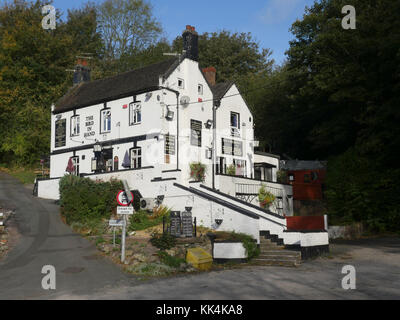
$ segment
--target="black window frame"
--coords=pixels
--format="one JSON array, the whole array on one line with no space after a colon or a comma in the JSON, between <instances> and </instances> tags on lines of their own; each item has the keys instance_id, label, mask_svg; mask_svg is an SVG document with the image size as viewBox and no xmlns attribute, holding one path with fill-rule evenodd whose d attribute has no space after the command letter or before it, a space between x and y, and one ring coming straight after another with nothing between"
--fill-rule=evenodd
<instances>
[{"instance_id":1,"label":"black window frame","mask_svg":"<svg viewBox=\"0 0 400 320\"><path fill-rule=\"evenodd\" d=\"M201 147L202 145L202 122L198 120L192 119L191 118L190 127L190 143L192 146ZM193 143L195 142L193 138L194 135L193 134L194 130L197 134L197 143ZM193 125L195 122L196 124L199 129L200 130L193 129ZM198 133L199 132L201 133Z\"/></svg>"}]
</instances>

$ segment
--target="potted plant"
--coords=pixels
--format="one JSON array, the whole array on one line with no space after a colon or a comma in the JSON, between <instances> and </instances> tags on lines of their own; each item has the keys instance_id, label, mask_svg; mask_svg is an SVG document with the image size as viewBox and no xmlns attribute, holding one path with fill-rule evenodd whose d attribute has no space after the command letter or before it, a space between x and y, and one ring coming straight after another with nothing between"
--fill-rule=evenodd
<instances>
[{"instance_id":1,"label":"potted plant","mask_svg":"<svg viewBox=\"0 0 400 320\"><path fill-rule=\"evenodd\" d=\"M204 182L205 178L205 176L206 166L203 164L199 162L195 162L190 164L190 177L196 181L203 182Z\"/></svg>"},{"instance_id":2,"label":"potted plant","mask_svg":"<svg viewBox=\"0 0 400 320\"><path fill-rule=\"evenodd\" d=\"M226 172L227 174L232 176L236 175L236 168L234 164L232 164L228 166L226 170Z\"/></svg>"},{"instance_id":3,"label":"potted plant","mask_svg":"<svg viewBox=\"0 0 400 320\"><path fill-rule=\"evenodd\" d=\"M263 208L269 208L270 205L274 202L276 198L271 192L267 191L265 186L263 184L259 190L258 197L260 205Z\"/></svg>"}]
</instances>

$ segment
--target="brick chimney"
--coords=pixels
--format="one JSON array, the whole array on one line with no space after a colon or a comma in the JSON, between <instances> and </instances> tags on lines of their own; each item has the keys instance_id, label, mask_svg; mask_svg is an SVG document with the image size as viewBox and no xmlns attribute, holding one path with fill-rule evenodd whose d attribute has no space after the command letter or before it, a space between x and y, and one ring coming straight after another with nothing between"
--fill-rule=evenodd
<instances>
[{"instance_id":1,"label":"brick chimney","mask_svg":"<svg viewBox=\"0 0 400 320\"><path fill-rule=\"evenodd\" d=\"M202 70L205 77L211 86L214 86L216 83L216 69L213 67L206 67L208 68L203 68Z\"/></svg>"},{"instance_id":2,"label":"brick chimney","mask_svg":"<svg viewBox=\"0 0 400 320\"><path fill-rule=\"evenodd\" d=\"M90 80L90 73L91 71L89 67L86 59L78 59L76 64L74 73L73 78L73 85L77 85L84 82L89 82Z\"/></svg>"},{"instance_id":3,"label":"brick chimney","mask_svg":"<svg viewBox=\"0 0 400 320\"><path fill-rule=\"evenodd\" d=\"M198 34L195 30L195 27L188 25L187 25L182 35L183 39L183 48L186 52L185 57L186 57L197 62L199 58L198 53Z\"/></svg>"}]
</instances>

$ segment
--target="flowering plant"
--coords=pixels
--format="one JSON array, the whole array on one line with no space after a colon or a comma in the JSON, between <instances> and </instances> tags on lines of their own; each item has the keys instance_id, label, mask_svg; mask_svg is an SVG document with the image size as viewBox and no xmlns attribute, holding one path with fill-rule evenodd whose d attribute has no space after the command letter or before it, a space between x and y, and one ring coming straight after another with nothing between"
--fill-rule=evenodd
<instances>
[{"instance_id":1,"label":"flowering plant","mask_svg":"<svg viewBox=\"0 0 400 320\"><path fill-rule=\"evenodd\" d=\"M205 179L205 169L206 169L205 165L199 162L195 162L190 164L190 177L194 179L195 181L199 181L203 182Z\"/></svg>"},{"instance_id":2,"label":"flowering plant","mask_svg":"<svg viewBox=\"0 0 400 320\"><path fill-rule=\"evenodd\" d=\"M271 192L267 191L264 185L263 184L259 190L258 197L260 204L261 207L263 208L267 208L274 202L276 198Z\"/></svg>"}]
</instances>

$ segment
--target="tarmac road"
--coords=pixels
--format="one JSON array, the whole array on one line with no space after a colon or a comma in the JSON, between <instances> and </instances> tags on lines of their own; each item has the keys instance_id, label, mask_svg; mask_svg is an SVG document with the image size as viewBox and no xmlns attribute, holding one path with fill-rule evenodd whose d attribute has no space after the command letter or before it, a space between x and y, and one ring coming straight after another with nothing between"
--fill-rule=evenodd
<instances>
[{"instance_id":1,"label":"tarmac road","mask_svg":"<svg viewBox=\"0 0 400 320\"><path fill-rule=\"evenodd\" d=\"M97 254L96 248L60 221L59 208L54 202L33 197L30 190L24 187L13 178L0 172L0 206L16 210L15 217L22 236L16 247L10 252L6 260L0 262L0 299L157 299L161 300L186 299L212 300L217 299L237 300L250 299L400 299L400 238L373 239L336 242L330 246L331 252L329 256L305 262L299 268L265 267L245 267L237 269L155 280L144 282L122 272L119 268ZM41 286L42 277L41 270L44 265L53 265L56 269L56 290L43 290ZM340 284L344 276L341 272L344 265L353 265L356 269L356 290L344 290Z\"/></svg>"},{"instance_id":2,"label":"tarmac road","mask_svg":"<svg viewBox=\"0 0 400 320\"><path fill-rule=\"evenodd\" d=\"M38 199L32 195L32 190L25 187L11 176L0 172L0 206L15 210L14 219L21 235L17 244L4 261L0 261L0 299L51 299L60 294L69 294L78 295L95 293L133 280L116 266L99 255L94 245L74 232L60 220L59 206L50 200ZM56 290L44 290L41 285L42 279L46 275L41 273L43 265L51 265L55 267L56 273Z\"/></svg>"}]
</instances>

